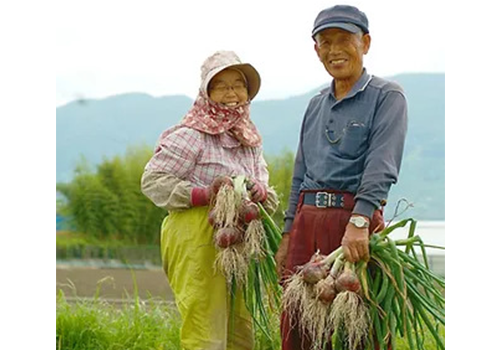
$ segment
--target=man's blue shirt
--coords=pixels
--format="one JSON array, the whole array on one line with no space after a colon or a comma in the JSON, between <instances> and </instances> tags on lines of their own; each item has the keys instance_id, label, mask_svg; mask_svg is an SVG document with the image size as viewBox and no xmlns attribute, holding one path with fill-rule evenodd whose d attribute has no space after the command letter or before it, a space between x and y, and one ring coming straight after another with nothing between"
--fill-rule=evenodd
<instances>
[{"instance_id":1,"label":"man's blue shirt","mask_svg":"<svg viewBox=\"0 0 500 350\"><path fill-rule=\"evenodd\" d=\"M334 82L311 99L303 119L296 159L288 210L286 211L284 232L290 232L297 205L298 198L301 190L312 189L331 189L347 191L355 194L355 206L353 212L370 217L379 206L382 200L386 200L391 185L396 183L401 163L407 127L407 103L402 88L395 83L370 75L364 70L362 75L347 95L338 101L333 94Z\"/></svg>"}]
</instances>

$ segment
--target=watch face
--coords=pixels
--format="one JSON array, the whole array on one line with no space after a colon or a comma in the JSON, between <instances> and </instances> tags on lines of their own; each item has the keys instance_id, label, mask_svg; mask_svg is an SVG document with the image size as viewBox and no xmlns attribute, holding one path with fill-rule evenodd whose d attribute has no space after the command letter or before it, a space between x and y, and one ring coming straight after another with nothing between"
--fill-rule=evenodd
<instances>
[{"instance_id":1,"label":"watch face","mask_svg":"<svg viewBox=\"0 0 500 350\"><path fill-rule=\"evenodd\" d=\"M361 228L367 227L367 223L366 220L361 217L357 216L359 217L352 217L350 220L356 227Z\"/></svg>"}]
</instances>

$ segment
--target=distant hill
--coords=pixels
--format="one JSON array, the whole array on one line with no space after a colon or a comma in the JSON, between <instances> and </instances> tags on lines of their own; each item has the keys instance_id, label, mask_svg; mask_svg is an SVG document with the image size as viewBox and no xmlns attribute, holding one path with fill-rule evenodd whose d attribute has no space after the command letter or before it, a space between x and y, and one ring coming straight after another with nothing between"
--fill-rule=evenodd
<instances>
[{"instance_id":1,"label":"distant hill","mask_svg":"<svg viewBox=\"0 0 500 350\"><path fill-rule=\"evenodd\" d=\"M82 155L92 164L98 164L104 157L124 154L128 146L132 146L144 144L153 147L162 130L177 123L192 105L193 100L185 96L168 96L156 98L142 93L129 93L98 100L75 101L56 109L57 127L57 161L56 178L58 182L66 182L71 180L75 165ZM444 220L444 171L445 149L444 127L445 115L445 83L444 74L403 74L388 78L401 84L405 90L409 102L409 129L400 181L391 191L390 202L394 203L396 198L405 197L416 205L409 215L422 220ZM296 150L302 117L309 100L321 87L313 91L286 99L257 101L252 104L252 117L262 134L264 142L264 148L267 154L276 154L285 149ZM387 206L387 217L393 210L393 206Z\"/></svg>"}]
</instances>

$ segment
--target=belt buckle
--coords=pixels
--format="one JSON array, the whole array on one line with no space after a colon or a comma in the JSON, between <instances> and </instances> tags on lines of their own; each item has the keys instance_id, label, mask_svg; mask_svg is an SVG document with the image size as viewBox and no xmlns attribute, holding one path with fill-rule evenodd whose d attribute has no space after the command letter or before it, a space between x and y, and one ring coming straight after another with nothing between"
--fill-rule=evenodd
<instances>
[{"instance_id":1,"label":"belt buckle","mask_svg":"<svg viewBox=\"0 0 500 350\"><path fill-rule=\"evenodd\" d=\"M315 204L317 208L326 208L330 206L331 206L331 197L330 193L326 192L317 192L315 196ZM322 195L323 197L323 198L321 197Z\"/></svg>"}]
</instances>

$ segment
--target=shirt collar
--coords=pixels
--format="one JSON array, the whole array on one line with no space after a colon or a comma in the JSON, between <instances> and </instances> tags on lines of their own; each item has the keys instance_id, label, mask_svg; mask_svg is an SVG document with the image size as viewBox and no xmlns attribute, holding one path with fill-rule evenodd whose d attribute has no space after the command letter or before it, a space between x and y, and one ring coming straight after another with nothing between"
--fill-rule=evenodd
<instances>
[{"instance_id":1,"label":"shirt collar","mask_svg":"<svg viewBox=\"0 0 500 350\"><path fill-rule=\"evenodd\" d=\"M342 100L344 100L350 98L354 96L359 92L364 90L372 78L372 76L368 74L365 68L363 68L363 71L361 76L354 85L349 92ZM333 97L334 101L339 102L335 97L334 92L334 88L335 80L332 80L332 82L330 86L330 95Z\"/></svg>"}]
</instances>

